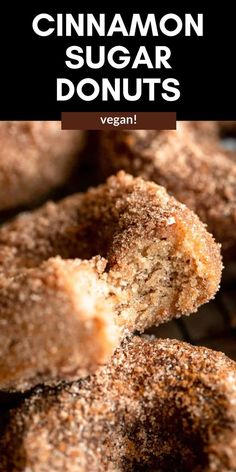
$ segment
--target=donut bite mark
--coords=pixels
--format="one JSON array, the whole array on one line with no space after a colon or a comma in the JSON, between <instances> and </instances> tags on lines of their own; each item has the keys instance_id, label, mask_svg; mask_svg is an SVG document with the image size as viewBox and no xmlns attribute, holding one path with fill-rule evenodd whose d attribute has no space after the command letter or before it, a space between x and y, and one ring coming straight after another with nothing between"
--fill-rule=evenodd
<instances>
[{"instance_id":1,"label":"donut bite mark","mask_svg":"<svg viewBox=\"0 0 236 472\"><path fill-rule=\"evenodd\" d=\"M181 124L179 131L152 131L148 130L116 131L103 131L100 135L100 163L102 176L106 176L122 169L136 176L151 180L163 186L180 201L197 213L201 220L207 224L209 230L222 245L222 249L226 253L236 248L236 160L226 151L214 146L211 140L207 140L206 136L201 140L197 140L198 130L190 124Z\"/></svg>"},{"instance_id":2,"label":"donut bite mark","mask_svg":"<svg viewBox=\"0 0 236 472\"><path fill-rule=\"evenodd\" d=\"M155 471L170 472L232 472L236 470L236 364L221 353L200 347L194 347L179 341L167 339L161 340L145 337L134 337L127 341L117 350L107 366L103 367L98 373L88 379L71 383L64 382L53 388L42 387L38 389L15 410L10 413L10 418L0 442L0 471L24 472L28 471L41 472L52 471L85 472L89 471L100 472L109 471L114 472Z\"/></svg>"},{"instance_id":3,"label":"donut bite mark","mask_svg":"<svg viewBox=\"0 0 236 472\"><path fill-rule=\"evenodd\" d=\"M97 318L95 314L84 314L84 292L78 288L76 263L83 281L83 269L88 283L88 300L95 298L94 307L103 297L105 305L98 310L97 317L101 317L103 341L94 335L94 350L96 342L100 350L102 342L112 350L119 339L136 330L143 332L146 328L197 310L198 306L206 302L214 296L219 286L222 267L219 247L195 214L167 194L164 188L120 172L117 176L109 178L106 183L83 194L72 195L58 203L48 203L38 210L20 215L0 229L0 346L0 388L20 388L28 378L32 384L38 382L38 374L50 378L71 378L71 355L74 375L77 361L78 370L86 372L87 366L96 368L95 356L91 356L88 347L87 360L81 343L86 342L87 331L80 326L86 316ZM75 342L70 345L69 338L61 342L65 322L70 330L81 329L81 342L75 347L78 333L74 333ZM94 285L98 287L93 294L89 283L90 269L93 273ZM75 309L69 326L71 302ZM110 330L115 332L114 343L110 343ZM52 288L48 280L49 272L52 271ZM60 274L60 284L54 283L54 278L58 279L58 270ZM15 351L19 370L15 372ZM73 267L67 280L67 267ZM34 279L40 282L38 294ZM32 351L36 356L33 363L31 356ZM42 351L42 362L38 360ZM49 352L50 345L53 353Z\"/></svg>"},{"instance_id":4,"label":"donut bite mark","mask_svg":"<svg viewBox=\"0 0 236 472\"><path fill-rule=\"evenodd\" d=\"M61 131L61 122L21 121L6 121L0 123L0 211L15 208L21 205L29 205L41 198L57 187L64 184L72 172L78 160L79 154L83 146L84 134L78 131Z\"/></svg>"},{"instance_id":5,"label":"donut bite mark","mask_svg":"<svg viewBox=\"0 0 236 472\"><path fill-rule=\"evenodd\" d=\"M0 282L0 353L0 385L2 389L25 390L36 384L49 381L55 381L59 378L76 378L86 376L105 363L119 343L119 331L114 323L111 305L107 299L109 286L98 277L103 271L107 262L97 256L90 261L72 260L63 260L59 256L47 260L38 267L23 271L14 277Z\"/></svg>"}]
</instances>

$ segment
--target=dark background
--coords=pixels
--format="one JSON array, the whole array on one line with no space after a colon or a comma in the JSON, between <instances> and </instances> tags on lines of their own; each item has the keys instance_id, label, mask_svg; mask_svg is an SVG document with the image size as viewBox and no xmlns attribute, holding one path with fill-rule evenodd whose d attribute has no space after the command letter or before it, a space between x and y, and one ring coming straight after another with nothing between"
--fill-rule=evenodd
<instances>
[{"instance_id":1,"label":"dark background","mask_svg":"<svg viewBox=\"0 0 236 472\"><path fill-rule=\"evenodd\" d=\"M61 111L177 111L177 119L200 120L236 120L236 86L235 49L236 41L234 11L226 3L212 7L203 5L199 2L197 6L175 7L163 1L158 3L156 8L147 5L141 10L134 7L125 8L116 3L114 8L105 9L100 3L99 8L90 7L86 2L84 7L82 2L67 2L63 5L50 6L49 2L34 2L34 5L20 3L16 5L10 3L0 7L0 49L1 59L0 82L0 120L20 119L35 120L51 120L60 119ZM172 38L163 36L146 38L139 36L134 38L122 37L119 33L110 38L95 36L91 38L81 38L76 35L66 38L54 36L40 37L33 32L32 19L39 13L48 13L52 15L63 12L72 13L105 13L111 18L116 13L121 13L125 19L130 17L132 13L143 13L144 17L148 13L155 13L158 18L167 13L175 13L181 15L185 13L204 13L204 37L184 37L184 33ZM81 78L90 77L100 80L104 77L125 77L144 77L173 77L180 81L181 98L176 102L167 102L161 98L161 89L155 102L149 102L145 93L139 102L114 101L104 102L98 99L91 102L84 102L76 96L67 102L56 102L56 77L70 78L75 85ZM65 51L69 45L94 45L111 47L115 45L125 45L131 52L137 50L140 44L152 48L156 45L166 45L171 48L172 54L170 61L172 69L150 70L142 66L135 70L127 69L115 70L109 67L97 70L86 69L70 70L65 65Z\"/></svg>"}]
</instances>

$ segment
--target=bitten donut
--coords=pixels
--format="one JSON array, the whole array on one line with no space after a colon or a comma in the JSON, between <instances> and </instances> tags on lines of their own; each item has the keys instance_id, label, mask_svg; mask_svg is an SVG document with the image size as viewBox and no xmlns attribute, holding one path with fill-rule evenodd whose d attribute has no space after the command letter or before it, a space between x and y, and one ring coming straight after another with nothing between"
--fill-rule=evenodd
<instances>
[{"instance_id":1,"label":"bitten donut","mask_svg":"<svg viewBox=\"0 0 236 472\"><path fill-rule=\"evenodd\" d=\"M38 382L38 374L49 379L74 375L76 366L86 372L88 365L96 367L98 363L93 351L100 350L103 343L112 350L114 343L110 342L110 332L117 328L119 337L136 330L141 331L150 326L196 311L199 306L213 297L219 286L222 266L219 247L195 214L167 194L164 188L120 172L117 176L109 178L107 183L84 193L71 196L58 203L48 203L38 210L20 215L0 229L0 388L21 388L28 378L31 385ZM87 340L88 332L93 345L89 349ZM100 330L97 338L96 331L98 324ZM84 353L87 348L88 359ZM101 306L102 297L105 305Z\"/></svg>"},{"instance_id":2,"label":"bitten donut","mask_svg":"<svg viewBox=\"0 0 236 472\"><path fill-rule=\"evenodd\" d=\"M76 378L86 376L108 360L111 354L119 343L119 332L114 322L112 308L107 298L109 294L108 285L100 279L107 262L98 256L90 261L72 260L63 260L59 256L47 260L37 268L25 270L14 278L9 278L0 282L0 382L0 389L25 390L41 382L55 381L59 378Z\"/></svg>"},{"instance_id":3,"label":"bitten donut","mask_svg":"<svg viewBox=\"0 0 236 472\"><path fill-rule=\"evenodd\" d=\"M41 472L88 472L135 472L139 471L178 472L232 472L236 470L236 364L223 354L202 347L194 347L179 341L166 339L162 340L134 337L117 350L109 364L97 374L86 380L70 383L61 383L55 388L40 388L10 414L10 418L0 442L0 471L24 472L28 471Z\"/></svg>"},{"instance_id":4,"label":"bitten donut","mask_svg":"<svg viewBox=\"0 0 236 472\"><path fill-rule=\"evenodd\" d=\"M13 121L0 122L0 210L4 210L16 207L20 205L26 205L30 204L65 182L75 166L78 156L83 144L83 133L76 131L62 131L61 126L59 122L22 121L17 122Z\"/></svg>"},{"instance_id":5,"label":"bitten donut","mask_svg":"<svg viewBox=\"0 0 236 472\"><path fill-rule=\"evenodd\" d=\"M194 132L186 131L186 126L181 125L179 131L140 131L136 130L128 131L105 131L100 133L100 162L103 175L108 175L118 170L123 169L137 176L152 180L166 187L169 192L199 215L200 219L208 225L208 229L222 245L224 252L236 247L236 162L225 152L211 145L205 145L206 138L199 142L193 138Z\"/></svg>"}]
</instances>

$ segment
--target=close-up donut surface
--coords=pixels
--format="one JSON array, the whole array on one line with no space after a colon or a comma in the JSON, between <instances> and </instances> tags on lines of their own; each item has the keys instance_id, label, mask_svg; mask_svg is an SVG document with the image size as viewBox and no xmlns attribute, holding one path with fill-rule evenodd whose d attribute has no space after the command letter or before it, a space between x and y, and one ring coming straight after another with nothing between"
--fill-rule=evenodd
<instances>
[{"instance_id":1,"label":"close-up donut surface","mask_svg":"<svg viewBox=\"0 0 236 472\"><path fill-rule=\"evenodd\" d=\"M219 147L224 151L224 138L231 138L232 140L236 138L236 121L187 121L183 122L178 122L178 129L182 129L184 131L190 131L195 139L197 139L200 145L202 141L210 146Z\"/></svg>"},{"instance_id":2,"label":"close-up donut surface","mask_svg":"<svg viewBox=\"0 0 236 472\"><path fill-rule=\"evenodd\" d=\"M174 196L198 214L201 220L207 224L208 229L222 245L223 252L230 252L235 251L236 243L236 162L235 153L225 150L220 144L220 130L231 129L234 125L218 124L208 122L192 123L179 123L176 131L131 130L127 131L103 131L99 133L100 149L100 163L102 176L107 176L122 169L136 176L140 176L164 186Z\"/></svg>"},{"instance_id":3,"label":"close-up donut surface","mask_svg":"<svg viewBox=\"0 0 236 472\"><path fill-rule=\"evenodd\" d=\"M117 350L109 363L97 374L85 380L71 383L62 383L54 388L41 387L37 389L15 409L11 411L0 442L0 472L7 472L62 472L223 472L235 472L236 465L236 364L221 353L204 348L196 347L176 340L132 337Z\"/></svg>"},{"instance_id":4,"label":"close-up donut surface","mask_svg":"<svg viewBox=\"0 0 236 472\"><path fill-rule=\"evenodd\" d=\"M37 121L4 121L0 123L0 211L14 208L25 205L30 205L46 195L54 189L64 184L72 172L78 162L79 154L83 146L84 138L84 133L79 131L61 131L61 122Z\"/></svg>"},{"instance_id":5,"label":"close-up donut surface","mask_svg":"<svg viewBox=\"0 0 236 472\"><path fill-rule=\"evenodd\" d=\"M176 131L105 129L101 132L62 131L60 122L0 122L0 472L236 472L236 304L235 289L236 263L236 121L204 121L178 122Z\"/></svg>"},{"instance_id":6,"label":"close-up donut surface","mask_svg":"<svg viewBox=\"0 0 236 472\"><path fill-rule=\"evenodd\" d=\"M222 267L220 249L197 216L186 207L168 195L164 188L120 172L117 176L109 178L106 183L83 194L72 195L58 203L50 202L33 212L23 213L0 228L0 388L24 389L39 382L40 376L44 379L72 378L95 369L107 359L117 345L120 337L136 330L142 332L149 327L182 315L195 312L199 306L214 297L219 285Z\"/></svg>"},{"instance_id":7,"label":"close-up donut surface","mask_svg":"<svg viewBox=\"0 0 236 472\"><path fill-rule=\"evenodd\" d=\"M106 265L106 261L98 257L90 261L72 260L63 260L59 256L49 259L36 268L20 272L16 277L0 281L0 389L26 390L35 384L50 381L56 381L58 376L62 378L76 378L86 376L105 363L119 343L119 332L114 322L112 306L107 299L109 293L107 284L99 278Z\"/></svg>"}]
</instances>

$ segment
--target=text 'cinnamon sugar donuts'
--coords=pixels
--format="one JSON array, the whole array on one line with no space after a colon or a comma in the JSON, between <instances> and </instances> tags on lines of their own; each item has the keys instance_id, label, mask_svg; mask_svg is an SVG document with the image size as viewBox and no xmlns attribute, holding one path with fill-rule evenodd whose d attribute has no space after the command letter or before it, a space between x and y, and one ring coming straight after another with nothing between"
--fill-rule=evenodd
<instances>
[{"instance_id":1,"label":"text 'cinnamon sugar donuts'","mask_svg":"<svg viewBox=\"0 0 236 472\"><path fill-rule=\"evenodd\" d=\"M93 370L112 352L119 337L135 330L143 331L147 327L196 311L199 306L213 297L219 286L222 265L219 247L195 214L167 194L164 188L120 172L116 177L111 177L106 183L85 193L71 196L58 203L48 203L38 210L21 215L0 229L0 388L24 388L28 380L31 385L38 381L38 375L54 378L76 375L76 366L80 371ZM103 344L107 347L97 359L93 352L99 353ZM87 347L87 359L84 355L83 342ZM101 330L95 335L98 323ZM87 336L94 341L89 345ZM100 306L103 297L105 306ZM110 332L114 333L111 343Z\"/></svg>"},{"instance_id":2,"label":"text 'cinnamon sugar donuts'","mask_svg":"<svg viewBox=\"0 0 236 472\"><path fill-rule=\"evenodd\" d=\"M209 231L213 233L215 237L223 246L223 250L228 251L236 246L236 160L218 145L212 145L216 140L216 130L210 122L204 125L180 124L178 131L152 131L148 130L140 131L136 130L128 131L105 131L100 133L100 163L103 175L108 175L122 169L135 175L152 180L161 185L165 186L170 193L198 214L201 220L207 223ZM200 137L201 133L205 136L201 141Z\"/></svg>"},{"instance_id":3,"label":"text 'cinnamon sugar donuts'","mask_svg":"<svg viewBox=\"0 0 236 472\"><path fill-rule=\"evenodd\" d=\"M132 472L143 471L155 472L232 472L236 470L236 364L221 353L198 347L194 347L179 341L133 337L117 350L109 364L101 369L99 373L86 380L70 383L61 383L55 388L41 387L10 414L10 418L0 442L0 471L24 472L28 471L41 472L88 472Z\"/></svg>"},{"instance_id":4,"label":"text 'cinnamon sugar donuts'","mask_svg":"<svg viewBox=\"0 0 236 472\"><path fill-rule=\"evenodd\" d=\"M16 207L20 205L26 205L30 204L60 185L64 184L74 168L83 144L83 133L78 131L62 131L60 122L22 121L17 122L13 121L0 122L0 210L4 210Z\"/></svg>"}]
</instances>

